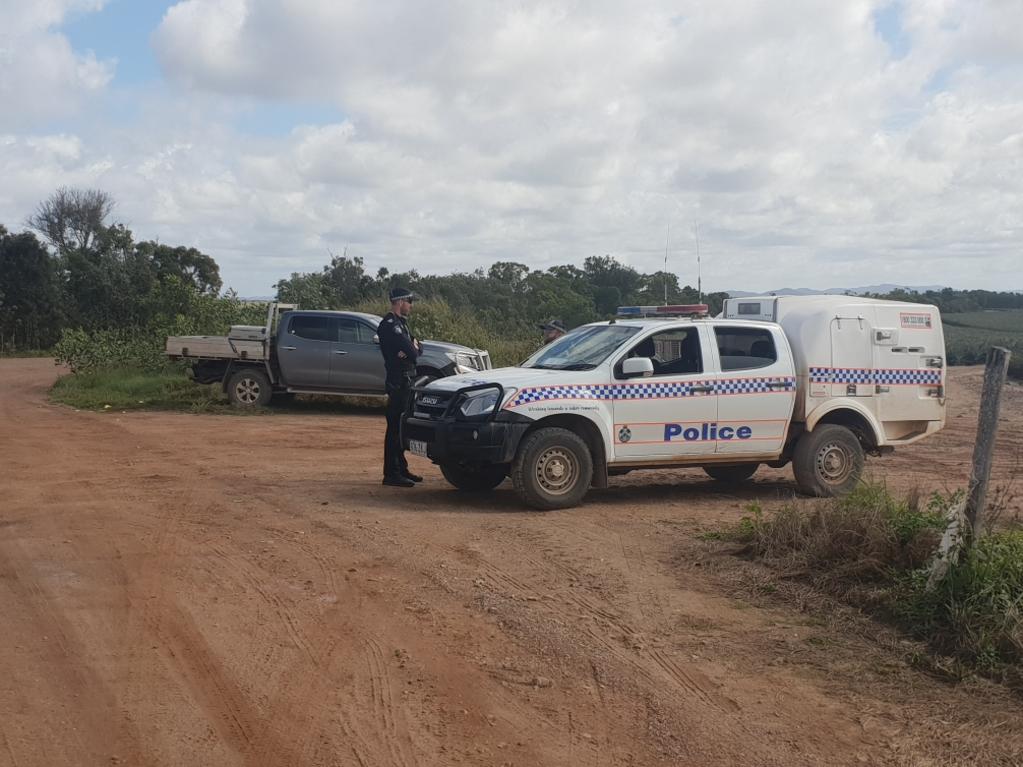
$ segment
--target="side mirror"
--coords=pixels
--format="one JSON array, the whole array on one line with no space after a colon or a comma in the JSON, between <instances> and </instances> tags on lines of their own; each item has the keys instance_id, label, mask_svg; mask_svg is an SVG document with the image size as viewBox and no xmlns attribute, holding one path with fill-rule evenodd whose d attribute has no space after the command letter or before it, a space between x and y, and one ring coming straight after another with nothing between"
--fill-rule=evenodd
<instances>
[{"instance_id":1,"label":"side mirror","mask_svg":"<svg viewBox=\"0 0 1023 767\"><path fill-rule=\"evenodd\" d=\"M379 344L380 342L379 335L375 334L374 334L372 338L372 342L375 344Z\"/></svg>"},{"instance_id":2,"label":"side mirror","mask_svg":"<svg viewBox=\"0 0 1023 767\"><path fill-rule=\"evenodd\" d=\"M653 362L650 358L642 357L630 358L625 360L622 367L623 375L628 378L635 377L651 376L654 372Z\"/></svg>"}]
</instances>

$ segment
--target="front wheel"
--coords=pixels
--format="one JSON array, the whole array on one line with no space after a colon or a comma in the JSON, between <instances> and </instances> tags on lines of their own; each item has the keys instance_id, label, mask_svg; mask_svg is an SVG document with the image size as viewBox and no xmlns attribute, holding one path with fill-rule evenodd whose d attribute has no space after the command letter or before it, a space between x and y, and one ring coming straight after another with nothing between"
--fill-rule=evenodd
<instances>
[{"instance_id":1,"label":"front wheel","mask_svg":"<svg viewBox=\"0 0 1023 767\"><path fill-rule=\"evenodd\" d=\"M796 481L800 489L807 494L820 497L832 497L846 494L852 491L858 483L863 470L865 458L862 446L854 434L845 427L833 424L824 424L801 436L796 444L793 456L793 468Z\"/></svg>"},{"instance_id":2,"label":"front wheel","mask_svg":"<svg viewBox=\"0 0 1023 767\"><path fill-rule=\"evenodd\" d=\"M256 368L243 368L233 373L228 381L226 392L229 400L234 407L249 409L266 406L272 397L272 386L267 375L262 371Z\"/></svg>"},{"instance_id":3,"label":"front wheel","mask_svg":"<svg viewBox=\"0 0 1023 767\"><path fill-rule=\"evenodd\" d=\"M755 473L759 466L759 463L748 463L744 464L710 465L703 467L706 474L715 480L725 483L737 483L742 482L750 478Z\"/></svg>"},{"instance_id":4,"label":"front wheel","mask_svg":"<svg viewBox=\"0 0 1023 767\"><path fill-rule=\"evenodd\" d=\"M516 490L524 502L533 509L550 510L575 506L580 502L590 486L593 472L593 461L588 447L582 438L567 429L551 427L537 430L523 439L512 467L512 478Z\"/></svg>"},{"instance_id":5,"label":"front wheel","mask_svg":"<svg viewBox=\"0 0 1023 767\"><path fill-rule=\"evenodd\" d=\"M468 466L463 464L451 463L444 463L439 466L445 479L452 485L460 490L470 492L483 492L492 490L502 483L507 476L507 467L503 465Z\"/></svg>"}]
</instances>

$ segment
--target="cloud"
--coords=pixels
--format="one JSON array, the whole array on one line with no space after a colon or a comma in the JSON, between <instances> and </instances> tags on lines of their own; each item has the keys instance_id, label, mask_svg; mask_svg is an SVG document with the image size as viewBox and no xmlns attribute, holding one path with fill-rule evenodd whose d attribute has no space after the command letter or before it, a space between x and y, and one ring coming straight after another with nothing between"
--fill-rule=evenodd
<instances>
[{"instance_id":1,"label":"cloud","mask_svg":"<svg viewBox=\"0 0 1023 767\"><path fill-rule=\"evenodd\" d=\"M9 130L33 125L39 121L73 114L85 104L90 95L103 89L113 77L115 62L99 60L91 51L75 52L65 36L53 30L71 14L101 11L107 0L27 0L23 2L6 2L2 4L3 23L0 27L0 122L0 130Z\"/></svg>"},{"instance_id":2,"label":"cloud","mask_svg":"<svg viewBox=\"0 0 1023 767\"><path fill-rule=\"evenodd\" d=\"M661 268L666 225L672 228L672 259L684 282L695 282L694 223L700 223L705 285L723 289L909 281L1023 289L1017 278L1023 220L1023 87L1019 4L936 0L795 1L782 6L766 0L595 2L338 2L334 0L185 0L170 7L152 38L168 84L130 97L136 113L126 124L107 124L95 104L91 123L57 135L8 127L0 145L0 170L25 186L0 192L0 217L27 210L60 183L103 186L122 202L117 211L141 236L194 245L217 257L227 281L247 293L266 293L273 282L291 271L316 269L346 245L374 267L446 272L510 258L538 267L609 253L647 271ZM238 128L239 116L259 104L322 106L341 117L328 124L300 124L286 135L252 135ZM74 4L53 2L21 26L48 42ZM77 100L103 86L107 64L94 58L100 74L72 81ZM89 54L69 50L52 60L88 64Z\"/></svg>"}]
</instances>

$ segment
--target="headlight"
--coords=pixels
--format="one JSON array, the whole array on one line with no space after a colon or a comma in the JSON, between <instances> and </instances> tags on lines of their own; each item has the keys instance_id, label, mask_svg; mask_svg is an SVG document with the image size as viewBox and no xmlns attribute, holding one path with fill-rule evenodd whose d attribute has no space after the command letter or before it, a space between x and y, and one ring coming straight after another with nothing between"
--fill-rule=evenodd
<instances>
[{"instance_id":1,"label":"headlight","mask_svg":"<svg viewBox=\"0 0 1023 767\"><path fill-rule=\"evenodd\" d=\"M480 368L478 357L472 354L461 352L446 352L444 355L458 366L467 368L478 371Z\"/></svg>"},{"instance_id":2,"label":"headlight","mask_svg":"<svg viewBox=\"0 0 1023 767\"><path fill-rule=\"evenodd\" d=\"M488 414L493 411L498 404L499 395L497 389L485 389L478 392L468 395L465 400L459 407L459 412L466 417L476 417Z\"/></svg>"}]
</instances>

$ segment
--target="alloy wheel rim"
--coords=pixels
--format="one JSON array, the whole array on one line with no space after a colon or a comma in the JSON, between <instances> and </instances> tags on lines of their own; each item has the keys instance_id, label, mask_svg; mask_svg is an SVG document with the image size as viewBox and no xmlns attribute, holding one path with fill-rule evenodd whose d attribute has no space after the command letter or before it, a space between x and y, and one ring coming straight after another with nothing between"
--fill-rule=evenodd
<instances>
[{"instance_id":1,"label":"alloy wheel rim","mask_svg":"<svg viewBox=\"0 0 1023 767\"><path fill-rule=\"evenodd\" d=\"M239 400L247 404L252 404L259 400L260 388L259 383L252 379L244 379L236 384L236 395Z\"/></svg>"}]
</instances>

